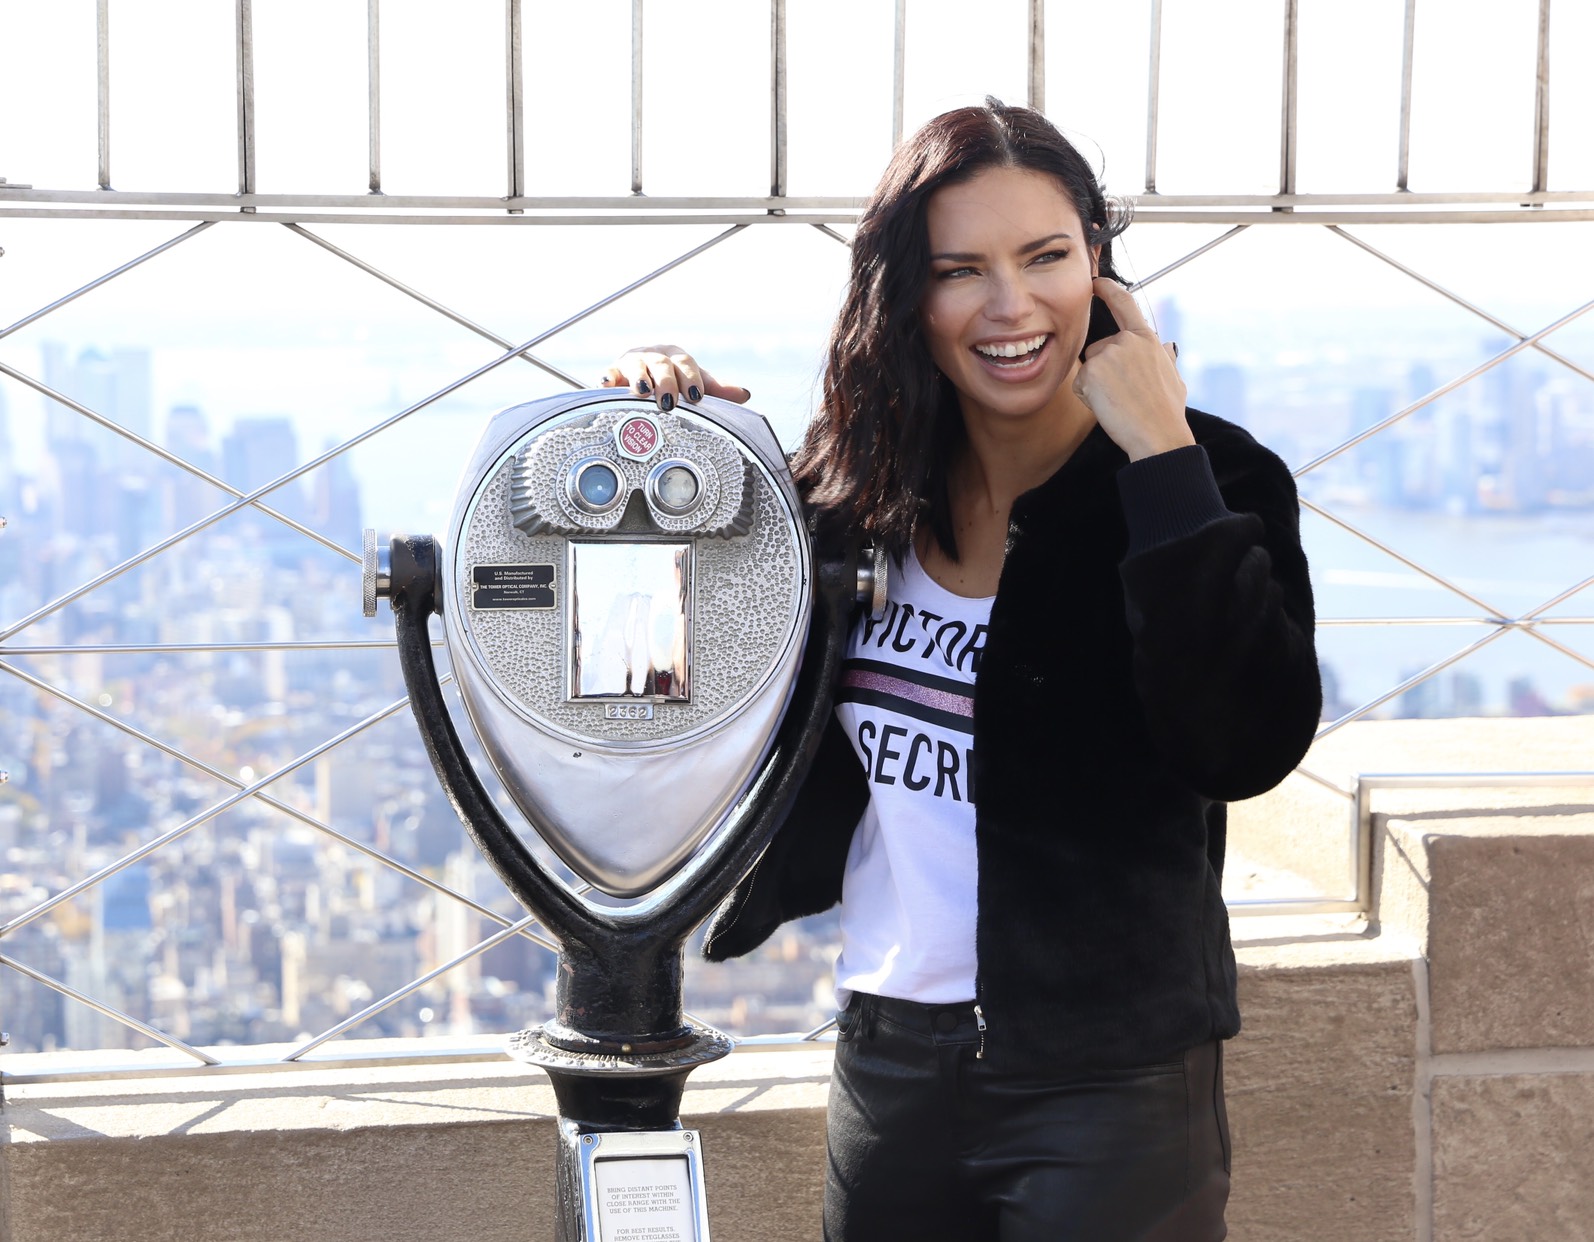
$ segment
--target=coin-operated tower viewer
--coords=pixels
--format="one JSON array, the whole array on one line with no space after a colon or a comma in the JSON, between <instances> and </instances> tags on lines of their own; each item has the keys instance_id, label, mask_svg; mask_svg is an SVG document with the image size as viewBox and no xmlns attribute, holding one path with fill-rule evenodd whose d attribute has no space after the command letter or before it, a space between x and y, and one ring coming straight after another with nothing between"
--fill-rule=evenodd
<instances>
[{"instance_id":1,"label":"coin-operated tower viewer","mask_svg":"<svg viewBox=\"0 0 1594 1242\"><path fill-rule=\"evenodd\" d=\"M462 823L513 894L560 944L555 1017L512 1038L510 1053L548 1071L561 1109L557 1192L559 1242L603 1242L630 1237L708 1241L699 1136L677 1120L689 1070L730 1051L731 1039L682 1015L683 942L755 862L782 817L822 735L853 602L885 593L880 558L816 562L779 444L759 415L713 398L664 413L628 394L602 389L516 405L492 418L464 473L445 540L399 535L382 547L366 532L365 613L390 598L403 670L428 752ZM490 799L461 747L434 665L427 622L438 611L460 699L489 762L531 831L510 824ZM575 878L569 881L543 860L551 853Z\"/></svg>"}]
</instances>

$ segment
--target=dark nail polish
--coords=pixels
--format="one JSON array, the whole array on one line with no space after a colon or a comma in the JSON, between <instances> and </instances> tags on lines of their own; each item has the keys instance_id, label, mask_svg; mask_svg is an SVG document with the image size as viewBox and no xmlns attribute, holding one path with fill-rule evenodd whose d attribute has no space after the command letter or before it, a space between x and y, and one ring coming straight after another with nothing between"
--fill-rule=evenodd
<instances>
[{"instance_id":1,"label":"dark nail polish","mask_svg":"<svg viewBox=\"0 0 1594 1242\"><path fill-rule=\"evenodd\" d=\"M675 400L673 395L666 392L659 397L659 405L662 410L668 412L674 408Z\"/></svg>"},{"instance_id":2,"label":"dark nail polish","mask_svg":"<svg viewBox=\"0 0 1594 1242\"><path fill-rule=\"evenodd\" d=\"M638 393L645 396L651 392L651 385L645 380L638 380L636 386Z\"/></svg>"},{"instance_id":3,"label":"dark nail polish","mask_svg":"<svg viewBox=\"0 0 1594 1242\"><path fill-rule=\"evenodd\" d=\"M701 401L702 397L701 390L695 385L688 387L687 395L689 400L694 403Z\"/></svg>"}]
</instances>

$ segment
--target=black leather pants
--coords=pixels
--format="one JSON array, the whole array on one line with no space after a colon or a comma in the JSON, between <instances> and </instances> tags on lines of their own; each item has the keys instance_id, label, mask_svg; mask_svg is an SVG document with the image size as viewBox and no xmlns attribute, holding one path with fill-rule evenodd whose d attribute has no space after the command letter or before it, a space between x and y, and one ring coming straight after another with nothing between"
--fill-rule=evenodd
<instances>
[{"instance_id":1,"label":"black leather pants","mask_svg":"<svg viewBox=\"0 0 1594 1242\"><path fill-rule=\"evenodd\" d=\"M978 1242L1217 1242L1225 1237L1230 1148L1222 1085L1221 1043L1205 1044L1166 1064L1039 1078L994 1073L976 1054L980 1039L971 1005L931 1006L856 993L842 1016L829 1100L824 1226L826 1242Z\"/></svg>"}]
</instances>

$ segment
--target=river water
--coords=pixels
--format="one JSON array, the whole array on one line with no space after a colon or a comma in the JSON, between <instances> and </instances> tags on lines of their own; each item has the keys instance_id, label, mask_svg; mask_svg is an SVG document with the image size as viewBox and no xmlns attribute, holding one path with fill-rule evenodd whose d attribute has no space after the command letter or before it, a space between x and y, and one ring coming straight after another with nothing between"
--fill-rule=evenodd
<instances>
[{"instance_id":1,"label":"river water","mask_svg":"<svg viewBox=\"0 0 1594 1242\"><path fill-rule=\"evenodd\" d=\"M1538 515L1467 516L1366 508L1336 514L1464 590L1508 620L1523 617L1594 573L1594 511L1571 511ZM1303 539L1310 559L1319 618L1329 620L1364 618L1484 618L1485 610L1314 513L1303 515ZM1323 625L1317 637L1323 660L1338 679L1342 698L1358 704L1499 628L1481 622L1470 625ZM1505 633L1453 667L1478 679L1476 687L1462 687L1458 703L1450 670L1440 675L1438 700L1428 710L1462 711L1472 705L1490 713L1508 710L1510 682L1525 677L1551 706L1567 706L1575 687L1594 686L1594 670L1525 632ZM1542 633L1594 660L1594 624L1541 626ZM1594 617L1594 588L1588 588L1544 614L1549 618Z\"/></svg>"}]
</instances>

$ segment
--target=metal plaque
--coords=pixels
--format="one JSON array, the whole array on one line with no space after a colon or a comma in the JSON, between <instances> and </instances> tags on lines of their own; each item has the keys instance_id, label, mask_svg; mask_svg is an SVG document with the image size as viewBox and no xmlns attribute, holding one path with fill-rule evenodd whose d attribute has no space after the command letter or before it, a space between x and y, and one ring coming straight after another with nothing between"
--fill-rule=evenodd
<instances>
[{"instance_id":1,"label":"metal plaque","mask_svg":"<svg viewBox=\"0 0 1594 1242\"><path fill-rule=\"evenodd\" d=\"M699 1134L691 1130L585 1133L581 1135L583 1205L588 1242L709 1242Z\"/></svg>"},{"instance_id":2,"label":"metal plaque","mask_svg":"<svg viewBox=\"0 0 1594 1242\"><path fill-rule=\"evenodd\" d=\"M479 609L552 609L557 605L554 587L555 566L551 564L480 564L472 568L472 608Z\"/></svg>"}]
</instances>

